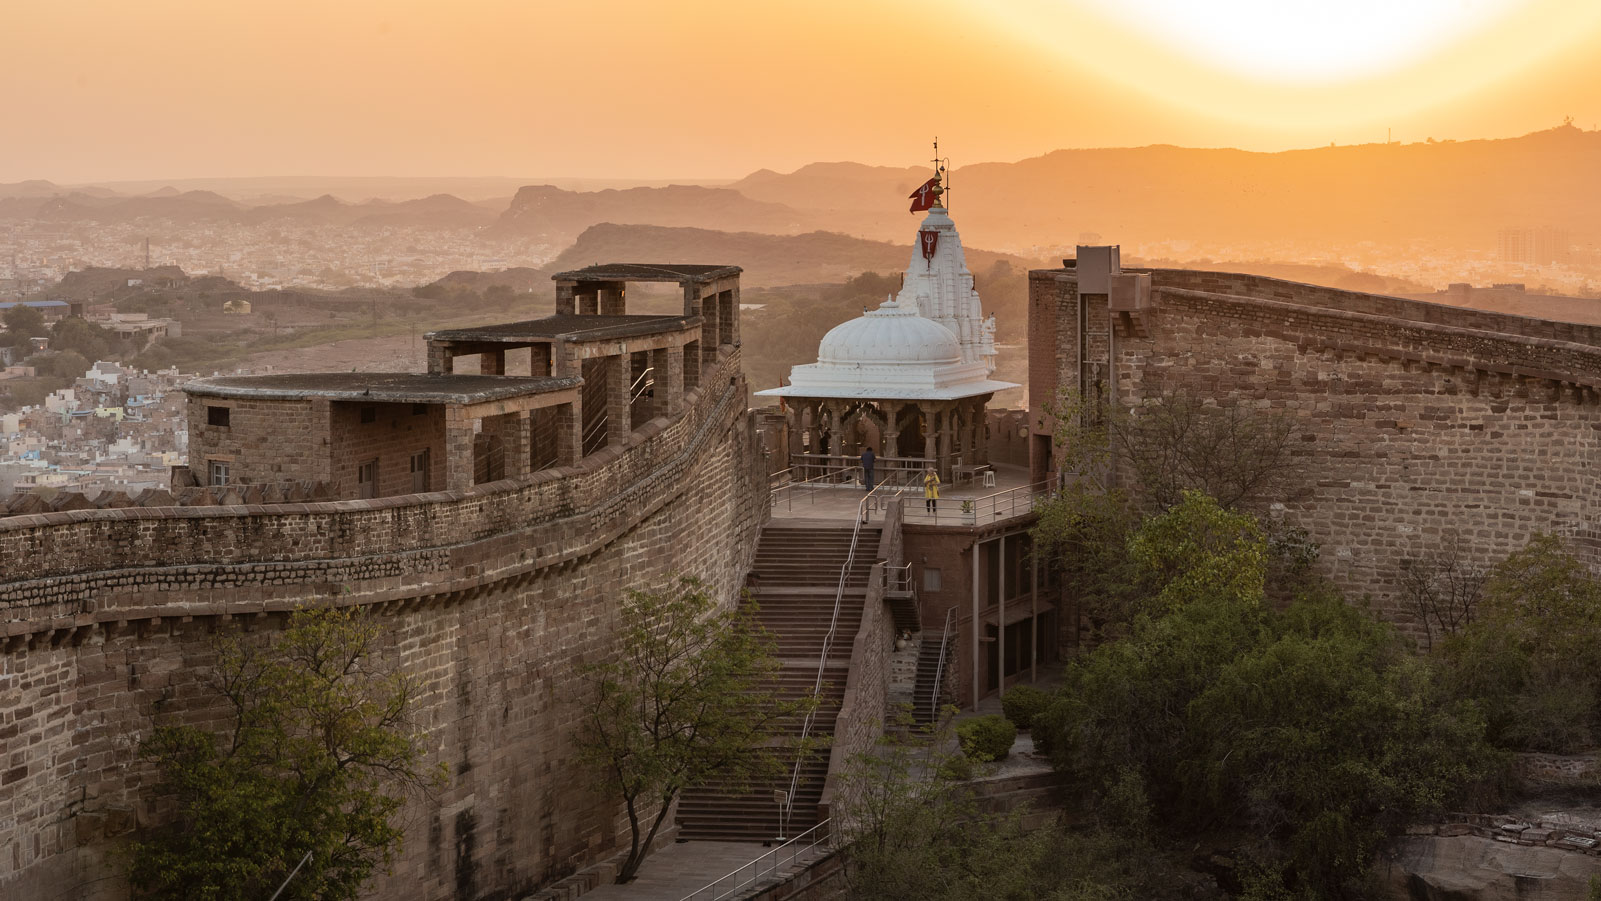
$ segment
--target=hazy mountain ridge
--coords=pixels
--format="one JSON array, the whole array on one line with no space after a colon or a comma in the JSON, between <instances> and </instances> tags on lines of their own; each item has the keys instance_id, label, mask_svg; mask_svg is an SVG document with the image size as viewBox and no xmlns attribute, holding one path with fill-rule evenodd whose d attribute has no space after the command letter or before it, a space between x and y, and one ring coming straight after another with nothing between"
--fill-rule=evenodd
<instances>
[{"instance_id":1,"label":"hazy mountain ridge","mask_svg":"<svg viewBox=\"0 0 1601 901\"><path fill-rule=\"evenodd\" d=\"M1093 231L1114 242L1170 240L1269 241L1288 239L1340 242L1421 240L1460 245L1493 246L1497 230L1510 226L1550 226L1567 229L1575 243L1601 242L1601 177L1601 133L1565 126L1515 138L1428 143L1340 146L1269 153L1156 145L1136 148L1060 150L1011 163L982 163L959 167L951 174L952 212L966 236L991 247L1069 246L1082 231ZM929 170L831 164L805 167L785 176L760 171L733 186L763 198L781 198L803 211L852 210L877 197L899 214L908 179ZM850 231L877 235L884 221L876 216Z\"/></svg>"},{"instance_id":2,"label":"hazy mountain ridge","mask_svg":"<svg viewBox=\"0 0 1601 901\"><path fill-rule=\"evenodd\" d=\"M545 268L552 272L626 259L668 263L728 263L743 267L742 284L756 286L838 283L865 272L896 273L905 271L913 253L910 238L900 243L874 241L832 232L813 232L797 235L774 235L751 232L728 232L697 228L603 223L585 230L576 242ZM967 247L965 253L970 268L976 273L1004 261L1021 270L1044 264L1024 257Z\"/></svg>"},{"instance_id":3,"label":"hazy mountain ridge","mask_svg":"<svg viewBox=\"0 0 1601 901\"><path fill-rule=\"evenodd\" d=\"M548 185L532 185L521 188L488 234L495 236L519 235L544 236L557 244L566 243L598 223L637 224L790 234L815 229L818 216L799 212L781 204L754 200L735 190L694 185L676 185L660 188L611 189L594 192L574 192Z\"/></svg>"}]
</instances>

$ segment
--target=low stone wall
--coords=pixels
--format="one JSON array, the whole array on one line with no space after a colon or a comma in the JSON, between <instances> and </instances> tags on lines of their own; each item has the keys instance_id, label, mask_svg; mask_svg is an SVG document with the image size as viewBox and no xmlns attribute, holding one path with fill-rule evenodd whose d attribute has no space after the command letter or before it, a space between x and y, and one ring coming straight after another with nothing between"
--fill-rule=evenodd
<instances>
[{"instance_id":1,"label":"low stone wall","mask_svg":"<svg viewBox=\"0 0 1601 901\"><path fill-rule=\"evenodd\" d=\"M571 558L625 530L651 493L674 483L694 461L696 449L735 412L743 392L729 382L738 377L737 355L725 351L718 366L708 369L702 389L686 394L686 411L676 419L655 419L635 430L626 448L608 448L574 465L463 490L384 498L296 504L84 510L0 518L0 636L65 629L165 614L240 614L292 608L312 585L316 594L348 596L358 590L370 600L412 596L431 584L501 577L513 570L549 566Z\"/></svg>"},{"instance_id":2,"label":"low stone wall","mask_svg":"<svg viewBox=\"0 0 1601 901\"><path fill-rule=\"evenodd\" d=\"M1597 785L1601 780L1601 765L1595 752L1587 754L1573 755L1562 755L1538 753L1520 753L1513 756L1512 771L1515 778L1526 783L1577 787Z\"/></svg>"}]
</instances>

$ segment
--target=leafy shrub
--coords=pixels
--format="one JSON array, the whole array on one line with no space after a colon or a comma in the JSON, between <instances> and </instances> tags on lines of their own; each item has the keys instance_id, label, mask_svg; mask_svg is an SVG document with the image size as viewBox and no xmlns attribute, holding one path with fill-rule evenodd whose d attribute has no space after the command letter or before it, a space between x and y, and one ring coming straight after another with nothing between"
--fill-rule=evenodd
<instances>
[{"instance_id":1,"label":"leafy shrub","mask_svg":"<svg viewBox=\"0 0 1601 901\"><path fill-rule=\"evenodd\" d=\"M1511 555L1491 570L1474 620L1442 643L1440 661L1444 679L1454 697L1475 701L1485 713L1490 740L1508 749L1567 753L1594 746L1601 737L1601 583L1553 536L1537 536L1523 549Z\"/></svg>"},{"instance_id":2,"label":"leafy shrub","mask_svg":"<svg viewBox=\"0 0 1601 901\"><path fill-rule=\"evenodd\" d=\"M1002 707L1005 718L1014 723L1019 730L1027 730L1031 728L1034 717L1051 703L1051 697L1049 693L1030 685L1019 685L1007 691L1002 700Z\"/></svg>"},{"instance_id":3,"label":"leafy shrub","mask_svg":"<svg viewBox=\"0 0 1601 901\"><path fill-rule=\"evenodd\" d=\"M984 762L999 760L1007 756L1017 737L1017 727L1003 716L991 715L971 719L957 726L957 735L964 754L975 761Z\"/></svg>"}]
</instances>

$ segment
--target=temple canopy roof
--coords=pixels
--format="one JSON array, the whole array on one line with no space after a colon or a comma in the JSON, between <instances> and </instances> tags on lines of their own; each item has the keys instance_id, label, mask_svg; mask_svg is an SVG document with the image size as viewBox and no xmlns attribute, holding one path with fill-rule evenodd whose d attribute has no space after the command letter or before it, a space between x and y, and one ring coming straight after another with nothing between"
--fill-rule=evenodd
<instances>
[{"instance_id":1,"label":"temple canopy roof","mask_svg":"<svg viewBox=\"0 0 1601 901\"><path fill-rule=\"evenodd\" d=\"M820 343L817 363L793 367L789 386L757 392L759 396L772 396L890 400L949 400L988 394L1017 385L989 379L989 368L983 360L965 360L960 341L949 329L890 299L878 308L829 330Z\"/></svg>"}]
</instances>

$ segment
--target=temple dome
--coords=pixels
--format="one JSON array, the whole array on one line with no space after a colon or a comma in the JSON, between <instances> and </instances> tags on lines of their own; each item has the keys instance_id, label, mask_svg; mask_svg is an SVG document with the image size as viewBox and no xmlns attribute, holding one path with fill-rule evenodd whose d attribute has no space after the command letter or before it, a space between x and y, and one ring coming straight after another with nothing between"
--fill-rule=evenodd
<instances>
[{"instance_id":1,"label":"temple dome","mask_svg":"<svg viewBox=\"0 0 1601 901\"><path fill-rule=\"evenodd\" d=\"M822 364L845 365L887 365L904 364L927 365L960 363L961 349L959 341L949 329L919 315L914 309L904 309L891 300L857 318L838 325L826 334L819 345L818 362Z\"/></svg>"}]
</instances>

